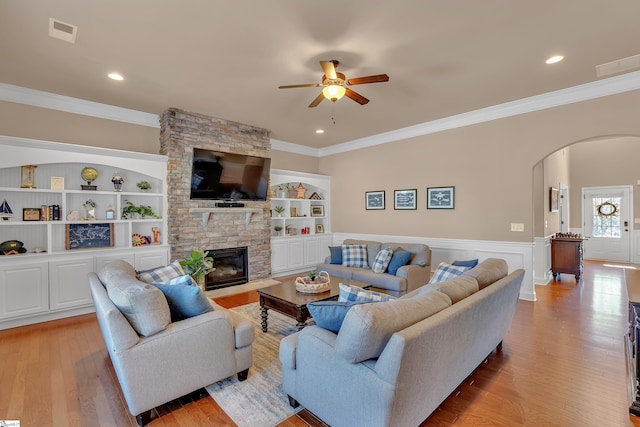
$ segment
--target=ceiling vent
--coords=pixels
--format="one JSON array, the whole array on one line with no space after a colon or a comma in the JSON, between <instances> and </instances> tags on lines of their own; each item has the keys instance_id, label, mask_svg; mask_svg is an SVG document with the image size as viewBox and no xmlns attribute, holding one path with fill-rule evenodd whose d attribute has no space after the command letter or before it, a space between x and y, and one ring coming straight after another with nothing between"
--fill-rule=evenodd
<instances>
[{"instance_id":1,"label":"ceiling vent","mask_svg":"<svg viewBox=\"0 0 640 427\"><path fill-rule=\"evenodd\" d=\"M640 54L621 59L602 64L596 66L596 71L597 77L603 77L608 75L615 74L638 68L640 68Z\"/></svg>"},{"instance_id":2,"label":"ceiling vent","mask_svg":"<svg viewBox=\"0 0 640 427\"><path fill-rule=\"evenodd\" d=\"M58 39L71 43L75 43L77 32L77 26L76 26L51 18L49 20L49 36Z\"/></svg>"}]
</instances>

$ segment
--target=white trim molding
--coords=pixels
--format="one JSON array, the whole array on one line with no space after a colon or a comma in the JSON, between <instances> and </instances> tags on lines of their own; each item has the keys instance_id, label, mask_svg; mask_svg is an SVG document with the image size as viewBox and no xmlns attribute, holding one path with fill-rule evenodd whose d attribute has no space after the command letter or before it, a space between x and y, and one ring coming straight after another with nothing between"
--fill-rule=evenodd
<instances>
[{"instance_id":1,"label":"white trim molding","mask_svg":"<svg viewBox=\"0 0 640 427\"><path fill-rule=\"evenodd\" d=\"M551 270L551 240L553 235L545 237L534 237L534 280L537 285L547 285L552 281L553 277Z\"/></svg>"},{"instance_id":2,"label":"white trim molding","mask_svg":"<svg viewBox=\"0 0 640 427\"><path fill-rule=\"evenodd\" d=\"M503 259L508 263L509 273L520 268L526 270L520 292L520 299L531 301L535 301L536 297L533 270L533 256L534 244L523 242L508 242L434 238L399 236L344 233L333 233L333 245L340 245L345 239L353 239L403 243L420 243L428 245L432 251L431 268L435 269L440 262L446 262L450 263L455 260L472 259L477 258L481 261L490 257Z\"/></svg>"}]
</instances>

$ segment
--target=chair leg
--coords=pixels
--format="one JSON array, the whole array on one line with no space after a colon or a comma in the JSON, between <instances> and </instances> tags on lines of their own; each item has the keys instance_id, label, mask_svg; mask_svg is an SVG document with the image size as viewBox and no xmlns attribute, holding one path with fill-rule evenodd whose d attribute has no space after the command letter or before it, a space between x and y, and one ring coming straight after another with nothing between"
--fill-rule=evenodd
<instances>
[{"instance_id":1,"label":"chair leg","mask_svg":"<svg viewBox=\"0 0 640 427\"><path fill-rule=\"evenodd\" d=\"M237 373L238 380L241 381L241 382L246 380L248 376L248 373L249 369L246 369Z\"/></svg>"},{"instance_id":2,"label":"chair leg","mask_svg":"<svg viewBox=\"0 0 640 427\"><path fill-rule=\"evenodd\" d=\"M151 420L151 414L152 410L148 410L138 415L136 415L136 421L138 425L142 427L149 423Z\"/></svg>"},{"instance_id":3,"label":"chair leg","mask_svg":"<svg viewBox=\"0 0 640 427\"><path fill-rule=\"evenodd\" d=\"M289 402L290 406L294 408L296 408L300 405L298 401L291 397L292 396L287 395Z\"/></svg>"}]
</instances>

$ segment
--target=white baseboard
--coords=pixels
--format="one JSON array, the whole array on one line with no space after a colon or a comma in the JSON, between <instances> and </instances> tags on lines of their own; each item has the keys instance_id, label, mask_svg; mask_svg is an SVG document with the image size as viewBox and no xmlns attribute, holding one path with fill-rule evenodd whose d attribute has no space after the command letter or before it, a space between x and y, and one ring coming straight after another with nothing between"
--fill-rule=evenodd
<instances>
[{"instance_id":1,"label":"white baseboard","mask_svg":"<svg viewBox=\"0 0 640 427\"><path fill-rule=\"evenodd\" d=\"M481 261L487 258L502 258L507 262L510 272L520 268L526 270L520 292L520 299L531 301L536 301L534 274L534 243L516 242L505 242L453 239L442 239L417 237L346 233L333 233L333 244L338 245L347 239L374 240L372 241L407 243L420 243L428 245L432 251L431 267L433 271L440 262L451 262L455 260L473 259L477 258Z\"/></svg>"}]
</instances>

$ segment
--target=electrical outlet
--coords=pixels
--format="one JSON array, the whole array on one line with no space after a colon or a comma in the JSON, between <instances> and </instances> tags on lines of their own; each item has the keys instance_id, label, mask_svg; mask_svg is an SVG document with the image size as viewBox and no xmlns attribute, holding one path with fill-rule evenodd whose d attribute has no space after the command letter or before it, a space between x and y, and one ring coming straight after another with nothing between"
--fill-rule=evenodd
<instances>
[{"instance_id":1,"label":"electrical outlet","mask_svg":"<svg viewBox=\"0 0 640 427\"><path fill-rule=\"evenodd\" d=\"M522 232L524 232L524 224L522 223L511 223L511 231Z\"/></svg>"},{"instance_id":2,"label":"electrical outlet","mask_svg":"<svg viewBox=\"0 0 640 427\"><path fill-rule=\"evenodd\" d=\"M634 218L634 224L640 224L640 218Z\"/></svg>"}]
</instances>

